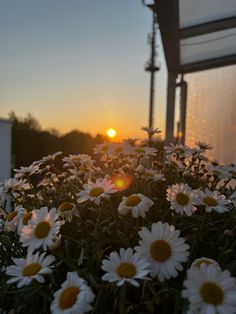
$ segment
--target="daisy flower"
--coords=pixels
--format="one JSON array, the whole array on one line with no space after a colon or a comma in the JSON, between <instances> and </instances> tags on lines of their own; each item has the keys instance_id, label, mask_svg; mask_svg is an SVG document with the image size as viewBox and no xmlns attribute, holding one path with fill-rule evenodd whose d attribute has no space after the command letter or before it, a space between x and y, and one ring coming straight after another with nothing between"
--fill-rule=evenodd
<instances>
[{"instance_id":1,"label":"daisy flower","mask_svg":"<svg viewBox=\"0 0 236 314\"><path fill-rule=\"evenodd\" d=\"M227 166L217 165L216 166L214 162L212 163L208 163L206 166L207 171L208 169L208 174L214 176L218 177L218 178L223 180L227 180L231 178L231 175L228 170Z\"/></svg>"},{"instance_id":2,"label":"daisy flower","mask_svg":"<svg viewBox=\"0 0 236 314\"><path fill-rule=\"evenodd\" d=\"M104 143L98 144L97 144L93 150L94 150L94 154L104 154L108 152L109 148L109 143L105 142Z\"/></svg>"},{"instance_id":3,"label":"daisy flower","mask_svg":"<svg viewBox=\"0 0 236 314\"><path fill-rule=\"evenodd\" d=\"M28 167L22 167L19 169L14 169L15 175L13 176L17 179L19 179L26 176L30 176L34 174L36 174L40 172L39 167L39 165L33 165L33 164Z\"/></svg>"},{"instance_id":4,"label":"daisy flower","mask_svg":"<svg viewBox=\"0 0 236 314\"><path fill-rule=\"evenodd\" d=\"M25 211L21 217L18 224L17 228L17 232L19 236L20 235L23 227L27 225L28 225L28 221L32 218L32 211L28 212Z\"/></svg>"},{"instance_id":5,"label":"daisy flower","mask_svg":"<svg viewBox=\"0 0 236 314\"><path fill-rule=\"evenodd\" d=\"M50 163L52 163L56 157L62 154L62 152L60 151L57 152L53 154L49 154L51 155L46 156L41 159L37 161L35 161L31 164L34 165L40 165L38 166Z\"/></svg>"},{"instance_id":6,"label":"daisy flower","mask_svg":"<svg viewBox=\"0 0 236 314\"><path fill-rule=\"evenodd\" d=\"M52 314L82 314L88 312L92 310L92 306L90 305L93 301L95 297L90 287L88 287L86 281L78 276L76 272L67 272L67 278L61 286L61 288L54 293L54 299L50 307Z\"/></svg>"},{"instance_id":7,"label":"daisy flower","mask_svg":"<svg viewBox=\"0 0 236 314\"><path fill-rule=\"evenodd\" d=\"M118 207L118 211L120 215L125 215L131 212L133 217L139 217L137 216L145 217L146 213L154 204L152 200L140 193L136 194L133 194L127 197L124 197Z\"/></svg>"},{"instance_id":8,"label":"daisy flower","mask_svg":"<svg viewBox=\"0 0 236 314\"><path fill-rule=\"evenodd\" d=\"M115 252L110 253L109 258L102 261L102 268L106 273L102 278L102 280L112 282L116 282L117 286L122 286L126 281L135 286L139 286L137 279L147 279L146 275L148 275L149 271L149 263L144 259L139 257L136 253L134 254L132 249L130 248L127 249L121 248L119 254Z\"/></svg>"},{"instance_id":9,"label":"daisy flower","mask_svg":"<svg viewBox=\"0 0 236 314\"><path fill-rule=\"evenodd\" d=\"M60 215L61 216L70 222L72 220L73 216L79 216L79 212L78 209L74 203L68 202L64 202L58 207L58 211Z\"/></svg>"},{"instance_id":10,"label":"daisy flower","mask_svg":"<svg viewBox=\"0 0 236 314\"><path fill-rule=\"evenodd\" d=\"M235 278L231 277L230 273L227 271L223 271L218 267L212 264L208 265L204 263L197 267L191 268L187 273L187 280L184 281L184 286L186 289L182 291L183 297L188 299L190 304L190 310L194 313L209 314L207 313L216 314L231 314L236 313L236 283Z\"/></svg>"},{"instance_id":11,"label":"daisy flower","mask_svg":"<svg viewBox=\"0 0 236 314\"><path fill-rule=\"evenodd\" d=\"M191 149L188 147L181 144L175 144L177 145L171 144L170 146L166 146L164 147L166 154L175 154L182 158L191 155Z\"/></svg>"},{"instance_id":12,"label":"daisy flower","mask_svg":"<svg viewBox=\"0 0 236 314\"><path fill-rule=\"evenodd\" d=\"M145 172L141 173L140 177L144 179L144 180L157 182L163 180L164 180L164 175L158 171L150 168L151 169L144 169L144 171Z\"/></svg>"},{"instance_id":13,"label":"daisy flower","mask_svg":"<svg viewBox=\"0 0 236 314\"><path fill-rule=\"evenodd\" d=\"M196 204L205 206L206 210L206 212L210 212L213 210L217 212L222 213L229 211L229 210L227 207L227 205L231 203L231 201L226 199L227 198L223 195L219 195L221 194L217 191L210 191L210 190L206 188L205 192L204 192L200 190L197 193L197 197L195 201Z\"/></svg>"},{"instance_id":14,"label":"daisy flower","mask_svg":"<svg viewBox=\"0 0 236 314\"><path fill-rule=\"evenodd\" d=\"M12 232L16 231L17 227L22 216L24 215L25 209L20 206L17 207L7 215L6 221L4 226L4 230L7 232L13 231Z\"/></svg>"},{"instance_id":15,"label":"daisy flower","mask_svg":"<svg viewBox=\"0 0 236 314\"><path fill-rule=\"evenodd\" d=\"M162 131L160 129L151 127L142 127L141 130L146 131L149 136L153 136L155 134L161 133Z\"/></svg>"},{"instance_id":16,"label":"daisy flower","mask_svg":"<svg viewBox=\"0 0 236 314\"><path fill-rule=\"evenodd\" d=\"M169 279L178 275L178 271L182 271L183 267L181 263L186 262L189 254L188 252L189 246L185 242L184 238L179 237L180 231L175 229L175 228L167 223L157 222L159 223L153 223L151 227L151 231L144 227L139 231L139 235L141 239L139 242L139 246L135 247L135 249L139 256L145 257L151 265L151 278L157 277L161 282L165 279Z\"/></svg>"},{"instance_id":17,"label":"daisy flower","mask_svg":"<svg viewBox=\"0 0 236 314\"><path fill-rule=\"evenodd\" d=\"M184 212L187 216L191 216L193 212L197 210L197 208L193 205L195 198L195 193L188 184L186 184L180 183L182 184L177 184L173 185L167 189L167 200L172 203L171 204L171 209L175 210L177 213L184 214Z\"/></svg>"},{"instance_id":18,"label":"daisy flower","mask_svg":"<svg viewBox=\"0 0 236 314\"><path fill-rule=\"evenodd\" d=\"M90 156L86 154L82 154L72 155L71 154L67 157L65 157L62 159L65 164L64 163L64 167L68 167L72 165L79 166L89 166L89 167L93 166L94 161L92 160Z\"/></svg>"},{"instance_id":19,"label":"daisy flower","mask_svg":"<svg viewBox=\"0 0 236 314\"><path fill-rule=\"evenodd\" d=\"M7 267L6 270L6 274L12 277L6 283L14 283L18 282L17 284L17 288L21 288L22 286L29 285L34 279L41 283L46 282L43 276L52 272L51 266L49 266L55 259L53 256L49 255L45 257L45 253L39 255L39 251L34 255L28 251L26 258L14 258L13 260L15 264Z\"/></svg>"},{"instance_id":20,"label":"daisy flower","mask_svg":"<svg viewBox=\"0 0 236 314\"><path fill-rule=\"evenodd\" d=\"M108 197L110 193L111 194L116 192L116 190L113 183L109 180L105 178L103 179L97 179L95 183L89 180L88 183L83 185L84 189L81 192L77 193L78 199L78 203L81 203L88 200L93 201L94 201L97 206L101 203L101 199Z\"/></svg>"},{"instance_id":21,"label":"daisy flower","mask_svg":"<svg viewBox=\"0 0 236 314\"><path fill-rule=\"evenodd\" d=\"M218 263L214 260L210 258L204 257L200 257L202 258L198 258L192 263L191 268L193 267L197 267L199 268L202 264L211 265L215 265L216 267L220 267Z\"/></svg>"},{"instance_id":22,"label":"daisy flower","mask_svg":"<svg viewBox=\"0 0 236 314\"><path fill-rule=\"evenodd\" d=\"M133 147L133 153L136 153L138 155L155 156L157 152L157 151L158 150L152 147L148 147L138 146L137 145Z\"/></svg>"},{"instance_id":23,"label":"daisy flower","mask_svg":"<svg viewBox=\"0 0 236 314\"><path fill-rule=\"evenodd\" d=\"M212 145L202 141L198 141L195 143L198 147L199 145L199 148L203 151L208 150L213 148Z\"/></svg>"},{"instance_id":24,"label":"daisy flower","mask_svg":"<svg viewBox=\"0 0 236 314\"><path fill-rule=\"evenodd\" d=\"M45 251L49 246L53 244L53 238L58 234L60 227L64 222L58 220L58 216L57 209L53 207L49 212L47 207L43 207L38 210L33 210L31 219L27 222L29 223L23 227L21 231L20 240L24 247L28 247L33 250L42 246Z\"/></svg>"}]
</instances>

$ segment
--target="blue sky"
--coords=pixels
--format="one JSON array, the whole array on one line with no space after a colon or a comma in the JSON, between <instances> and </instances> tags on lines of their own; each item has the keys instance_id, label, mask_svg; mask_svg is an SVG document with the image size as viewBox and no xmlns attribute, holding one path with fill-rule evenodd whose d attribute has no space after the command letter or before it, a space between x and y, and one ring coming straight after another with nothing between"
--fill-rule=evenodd
<instances>
[{"instance_id":1,"label":"blue sky","mask_svg":"<svg viewBox=\"0 0 236 314\"><path fill-rule=\"evenodd\" d=\"M0 116L7 117L9 112L14 111L19 117L31 113L36 117L44 128L55 128L63 133L75 128L93 133L104 133L107 128L112 127L117 128L120 137L140 135L139 128L147 123L148 111L149 75L143 71L144 65L150 54L147 42L147 34L151 28L151 14L147 8L143 7L140 0L10 0L0 0ZM166 80L164 59L161 55L162 71L157 74L156 84L155 123L156 127L164 128L165 100L165 88Z\"/></svg>"}]
</instances>

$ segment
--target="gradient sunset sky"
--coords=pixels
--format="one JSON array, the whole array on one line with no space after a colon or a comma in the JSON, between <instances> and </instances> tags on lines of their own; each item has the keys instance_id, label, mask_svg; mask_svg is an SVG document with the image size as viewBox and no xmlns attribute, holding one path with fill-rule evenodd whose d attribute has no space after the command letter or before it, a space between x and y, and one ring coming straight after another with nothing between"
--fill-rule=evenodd
<instances>
[{"instance_id":1,"label":"gradient sunset sky","mask_svg":"<svg viewBox=\"0 0 236 314\"><path fill-rule=\"evenodd\" d=\"M141 4L140 0L8 0L0 0L0 37L1 41L0 58L0 117L8 117L9 112L13 111L19 116L23 117L30 113L38 120L43 128L57 128L62 134L75 128L92 134L103 133L110 127L116 128L120 139L127 137L136 137L144 134L139 130L141 126L147 125L148 115L149 83L149 74L144 71L144 64L149 59L150 51L147 42L147 34L151 28L151 12ZM155 126L164 130L165 106L165 91L166 79L164 59L161 55L162 70L156 76Z\"/></svg>"}]
</instances>

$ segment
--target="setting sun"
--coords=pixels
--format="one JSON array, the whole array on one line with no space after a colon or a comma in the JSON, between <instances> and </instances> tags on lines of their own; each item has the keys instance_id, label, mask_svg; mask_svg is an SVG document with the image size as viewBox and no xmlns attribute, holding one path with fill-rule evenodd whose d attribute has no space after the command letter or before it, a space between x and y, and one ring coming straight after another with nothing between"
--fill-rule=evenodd
<instances>
[{"instance_id":1,"label":"setting sun","mask_svg":"<svg viewBox=\"0 0 236 314\"><path fill-rule=\"evenodd\" d=\"M109 128L106 133L107 133L107 136L111 138L114 138L116 136L117 132L115 129L111 128Z\"/></svg>"}]
</instances>

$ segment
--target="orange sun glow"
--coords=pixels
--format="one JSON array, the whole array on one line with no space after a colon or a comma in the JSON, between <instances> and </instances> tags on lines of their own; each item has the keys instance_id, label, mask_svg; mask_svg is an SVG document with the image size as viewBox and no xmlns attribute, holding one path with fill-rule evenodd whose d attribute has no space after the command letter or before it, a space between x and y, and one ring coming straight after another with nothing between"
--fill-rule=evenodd
<instances>
[{"instance_id":1,"label":"orange sun glow","mask_svg":"<svg viewBox=\"0 0 236 314\"><path fill-rule=\"evenodd\" d=\"M117 132L114 128L109 128L106 133L107 133L107 136L111 138L114 138L116 136Z\"/></svg>"}]
</instances>

